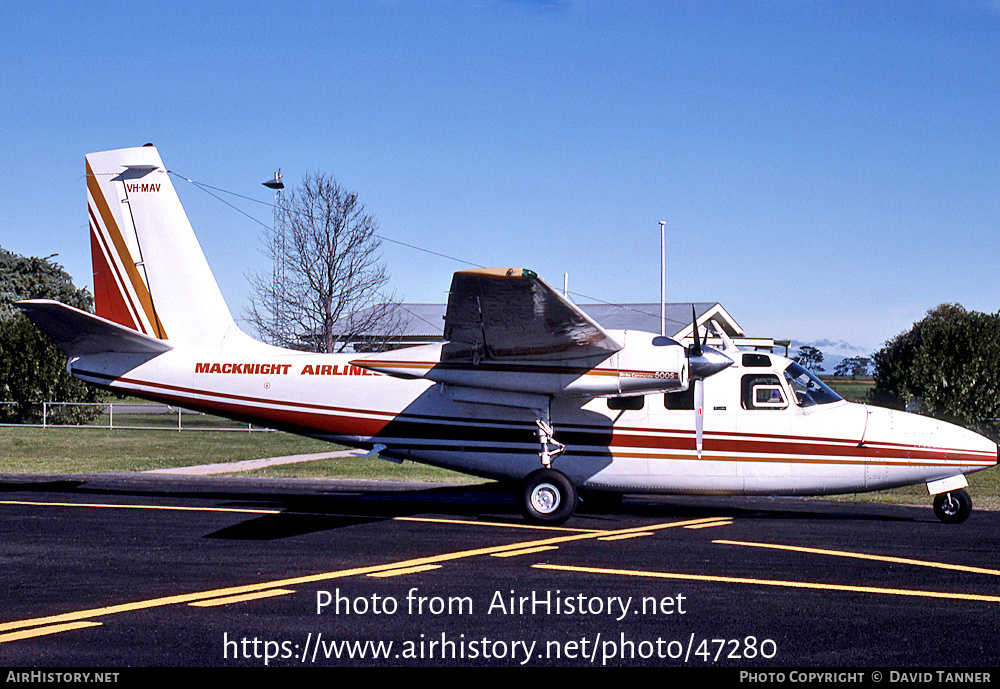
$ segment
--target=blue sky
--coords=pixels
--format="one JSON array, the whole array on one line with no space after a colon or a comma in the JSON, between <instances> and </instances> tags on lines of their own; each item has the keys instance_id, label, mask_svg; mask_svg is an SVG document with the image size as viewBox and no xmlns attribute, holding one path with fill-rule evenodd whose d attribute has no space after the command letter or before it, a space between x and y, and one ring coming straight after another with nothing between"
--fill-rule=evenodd
<instances>
[{"instance_id":1,"label":"blue sky","mask_svg":"<svg viewBox=\"0 0 1000 689\"><path fill-rule=\"evenodd\" d=\"M0 204L0 246L24 255L57 255L79 285L91 284L83 173L85 153L154 142L169 169L187 178L265 201L272 197L260 184L280 166L289 185L313 170L333 173L377 215L382 235L479 264L530 267L558 287L568 272L570 290L611 302L659 301L659 220L668 223L668 301L720 301L751 335L810 341L846 341L870 352L944 301L991 313L1000 309L995 263L1000 255L1000 142L1000 4L994 0L878 2L771 0L752 2L269 2L6 3L0 13L5 58L0 69L0 157L8 188ZM260 252L260 225L175 176L174 182L235 316L240 317L249 295L248 269L268 269ZM383 253L395 287L410 302L443 302L456 262L386 243ZM243 210L269 224L268 206L237 201Z\"/></svg>"}]
</instances>

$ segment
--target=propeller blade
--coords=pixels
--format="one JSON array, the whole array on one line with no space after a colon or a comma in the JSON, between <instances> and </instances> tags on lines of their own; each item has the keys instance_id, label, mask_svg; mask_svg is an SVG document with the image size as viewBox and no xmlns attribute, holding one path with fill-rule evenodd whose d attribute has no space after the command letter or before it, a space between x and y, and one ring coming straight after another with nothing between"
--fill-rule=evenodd
<instances>
[{"instance_id":1,"label":"propeller blade","mask_svg":"<svg viewBox=\"0 0 1000 689\"><path fill-rule=\"evenodd\" d=\"M694 304L692 304L692 343L687 349L688 358L689 378L694 384L694 394L696 445L697 457L701 459L703 448L704 420L704 379L721 371L734 363L733 359L713 347L707 346L709 324L707 324L703 338L699 336L696 312Z\"/></svg>"},{"instance_id":2,"label":"propeller blade","mask_svg":"<svg viewBox=\"0 0 1000 689\"><path fill-rule=\"evenodd\" d=\"M696 449L699 460L702 456L703 442L704 410L704 380L699 378L694 381L694 392L695 420L696 430Z\"/></svg>"},{"instance_id":3,"label":"propeller blade","mask_svg":"<svg viewBox=\"0 0 1000 689\"><path fill-rule=\"evenodd\" d=\"M687 347L687 352L689 363L689 374L691 379L706 378L724 369L733 363L733 360L715 348L707 345L708 328L707 324L703 338L699 334L695 307L692 303L692 344Z\"/></svg>"},{"instance_id":4,"label":"propeller blade","mask_svg":"<svg viewBox=\"0 0 1000 689\"><path fill-rule=\"evenodd\" d=\"M689 357L696 357L701 356L702 350L702 345L699 339L696 313L694 304L692 303L691 307L692 311L692 337L693 343L689 349Z\"/></svg>"}]
</instances>

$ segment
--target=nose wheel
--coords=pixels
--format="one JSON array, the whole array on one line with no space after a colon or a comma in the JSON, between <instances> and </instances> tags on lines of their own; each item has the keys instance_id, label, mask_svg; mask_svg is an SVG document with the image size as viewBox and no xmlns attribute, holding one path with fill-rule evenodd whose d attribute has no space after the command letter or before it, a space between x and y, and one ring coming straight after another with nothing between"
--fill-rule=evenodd
<instances>
[{"instance_id":1,"label":"nose wheel","mask_svg":"<svg viewBox=\"0 0 1000 689\"><path fill-rule=\"evenodd\" d=\"M934 512L941 522L955 524L965 521L971 512L972 506L971 498L964 489L953 491L936 495L933 502Z\"/></svg>"},{"instance_id":2,"label":"nose wheel","mask_svg":"<svg viewBox=\"0 0 1000 689\"><path fill-rule=\"evenodd\" d=\"M526 519L532 523L554 525L563 523L570 518L575 510L577 499L577 491L568 477L558 471L550 469L540 469L529 475L524 482L521 495L521 508Z\"/></svg>"}]
</instances>

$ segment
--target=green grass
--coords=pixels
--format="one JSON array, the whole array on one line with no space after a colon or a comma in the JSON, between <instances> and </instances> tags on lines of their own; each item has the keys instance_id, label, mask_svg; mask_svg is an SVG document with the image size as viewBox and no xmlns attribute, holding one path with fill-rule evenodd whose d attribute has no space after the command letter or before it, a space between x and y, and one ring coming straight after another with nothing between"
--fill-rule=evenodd
<instances>
[{"instance_id":1,"label":"green grass","mask_svg":"<svg viewBox=\"0 0 1000 689\"><path fill-rule=\"evenodd\" d=\"M140 430L85 428L0 427L0 473L89 473L128 472L340 450L345 447L316 440L277 432ZM462 474L408 462L398 465L375 458L352 457L278 466L248 474L263 476L360 478L384 478L392 480L459 480Z\"/></svg>"},{"instance_id":2,"label":"green grass","mask_svg":"<svg viewBox=\"0 0 1000 689\"><path fill-rule=\"evenodd\" d=\"M848 401L864 403L868 401L869 393L874 387L874 381L870 378L860 378L856 379L848 377L821 376L823 382Z\"/></svg>"},{"instance_id":3,"label":"green grass","mask_svg":"<svg viewBox=\"0 0 1000 689\"><path fill-rule=\"evenodd\" d=\"M327 451L341 448L315 440L278 433L257 432L147 431L118 429L78 428L2 427L0 431L0 467L7 472L62 473L91 473L141 471L265 457Z\"/></svg>"}]
</instances>

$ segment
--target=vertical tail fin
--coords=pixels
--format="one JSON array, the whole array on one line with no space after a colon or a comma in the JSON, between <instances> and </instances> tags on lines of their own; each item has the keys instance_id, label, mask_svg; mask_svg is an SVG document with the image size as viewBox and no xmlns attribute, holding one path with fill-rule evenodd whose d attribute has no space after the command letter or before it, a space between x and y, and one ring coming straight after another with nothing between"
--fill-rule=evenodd
<instances>
[{"instance_id":1,"label":"vertical tail fin","mask_svg":"<svg viewBox=\"0 0 1000 689\"><path fill-rule=\"evenodd\" d=\"M150 146L90 154L86 156L88 201L94 280L95 309L98 315L137 331L175 344L194 343L217 344L236 326L156 149Z\"/></svg>"}]
</instances>

